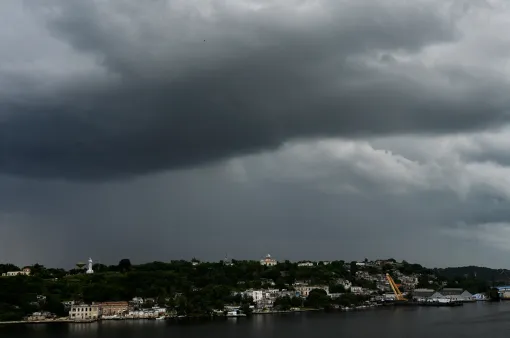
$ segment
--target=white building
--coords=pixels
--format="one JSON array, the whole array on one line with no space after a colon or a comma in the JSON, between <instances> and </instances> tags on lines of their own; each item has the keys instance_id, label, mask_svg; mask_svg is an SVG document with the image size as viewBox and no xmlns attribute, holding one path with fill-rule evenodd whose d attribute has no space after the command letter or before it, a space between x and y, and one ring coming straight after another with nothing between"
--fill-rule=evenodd
<instances>
[{"instance_id":1,"label":"white building","mask_svg":"<svg viewBox=\"0 0 510 338\"><path fill-rule=\"evenodd\" d=\"M337 279L336 282L336 284L341 285L343 286L345 290L349 290L347 289L351 288L352 284L349 280L343 279Z\"/></svg>"},{"instance_id":2,"label":"white building","mask_svg":"<svg viewBox=\"0 0 510 338\"><path fill-rule=\"evenodd\" d=\"M264 258L265 259L260 260L260 264L264 266L273 266L277 265L277 262L274 258L273 260L269 254Z\"/></svg>"},{"instance_id":3,"label":"white building","mask_svg":"<svg viewBox=\"0 0 510 338\"><path fill-rule=\"evenodd\" d=\"M299 293L301 297L307 297L312 290L316 289L320 289L324 290L329 296L329 287L327 286L294 286L295 290Z\"/></svg>"},{"instance_id":4,"label":"white building","mask_svg":"<svg viewBox=\"0 0 510 338\"><path fill-rule=\"evenodd\" d=\"M383 300L388 301L395 301L396 299L396 297L394 293L387 293L383 295Z\"/></svg>"},{"instance_id":5,"label":"white building","mask_svg":"<svg viewBox=\"0 0 510 338\"><path fill-rule=\"evenodd\" d=\"M83 320L95 320L99 318L100 311L99 306L98 304L86 305L88 304L83 304L81 305L72 305L69 314L70 319L78 321Z\"/></svg>"},{"instance_id":6,"label":"white building","mask_svg":"<svg viewBox=\"0 0 510 338\"><path fill-rule=\"evenodd\" d=\"M274 298L281 292L277 289L260 289L258 290L247 290L241 293L242 295L247 297L251 297L255 303L256 303L264 299L273 297Z\"/></svg>"},{"instance_id":7,"label":"white building","mask_svg":"<svg viewBox=\"0 0 510 338\"><path fill-rule=\"evenodd\" d=\"M298 263L298 267L313 267L314 265L314 263L312 262L307 261L303 262L300 262Z\"/></svg>"},{"instance_id":8,"label":"white building","mask_svg":"<svg viewBox=\"0 0 510 338\"><path fill-rule=\"evenodd\" d=\"M264 290L248 290L250 291L246 291L245 295L248 297L251 297L255 303L259 302L260 301L264 298Z\"/></svg>"},{"instance_id":9,"label":"white building","mask_svg":"<svg viewBox=\"0 0 510 338\"><path fill-rule=\"evenodd\" d=\"M3 277L11 277L21 275L29 276L31 273L31 269L29 268L23 268L22 270L18 271L10 271L2 274Z\"/></svg>"},{"instance_id":10,"label":"white building","mask_svg":"<svg viewBox=\"0 0 510 338\"><path fill-rule=\"evenodd\" d=\"M358 286L351 286L350 291L351 289L351 292L355 294L359 294L363 293L363 288Z\"/></svg>"}]
</instances>

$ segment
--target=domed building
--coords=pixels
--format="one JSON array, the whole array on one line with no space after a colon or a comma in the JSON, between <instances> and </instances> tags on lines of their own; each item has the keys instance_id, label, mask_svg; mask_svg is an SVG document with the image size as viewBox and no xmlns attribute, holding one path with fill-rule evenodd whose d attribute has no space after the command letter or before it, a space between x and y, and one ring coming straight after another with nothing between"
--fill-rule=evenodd
<instances>
[{"instance_id":1,"label":"domed building","mask_svg":"<svg viewBox=\"0 0 510 338\"><path fill-rule=\"evenodd\" d=\"M275 259L271 258L271 256L269 253L264 259L260 260L260 264L264 266L273 266L277 265L277 261Z\"/></svg>"}]
</instances>

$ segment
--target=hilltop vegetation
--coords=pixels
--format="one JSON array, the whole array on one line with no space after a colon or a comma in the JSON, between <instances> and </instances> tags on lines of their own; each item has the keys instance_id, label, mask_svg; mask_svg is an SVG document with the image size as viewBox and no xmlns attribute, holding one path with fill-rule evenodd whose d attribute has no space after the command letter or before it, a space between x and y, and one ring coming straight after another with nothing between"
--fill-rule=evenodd
<instances>
[{"instance_id":1,"label":"hilltop vegetation","mask_svg":"<svg viewBox=\"0 0 510 338\"><path fill-rule=\"evenodd\" d=\"M475 278L486 281L494 282L495 285L510 284L510 270L504 269L493 269L485 267L471 266L466 266L464 267L453 267L441 269L436 269L435 271L438 275L443 276L447 278L453 279L457 279L462 277Z\"/></svg>"},{"instance_id":2,"label":"hilltop vegetation","mask_svg":"<svg viewBox=\"0 0 510 338\"><path fill-rule=\"evenodd\" d=\"M418 264L404 262L393 265L359 267L355 262L334 261L327 265L319 264L312 267L299 267L298 264L287 261L272 267L261 266L258 261L232 261L231 265L223 262L194 264L188 261L156 262L134 265L125 258L116 265L94 265L95 274L85 275L81 269L66 270L46 268L40 265L31 266L32 276L0 277L0 320L14 320L38 310L44 310L65 316L63 301L99 302L129 300L135 297L154 299L155 304L168 307L180 314L202 314L209 313L214 309L222 309L225 304L238 304L247 309L253 300L232 294L249 289L271 288L291 290L296 281L306 281L311 285L327 285L331 293L345 292L344 288L335 282L339 279L347 279L355 285L370 289L376 289L373 281L357 278L355 272L362 271L371 274L380 274L398 272L405 275L420 275L417 287L438 288L445 286L464 288L473 293L486 291L492 282L493 275L502 276L497 270L474 267L439 269L427 269ZM364 301L368 298L347 293L342 298L332 301L324 292L316 290L306 300L281 297L275 304L285 309L299 305L320 308L326 308L333 304L341 305L356 304ZM19 270L16 266L10 264L0 265L0 273Z\"/></svg>"},{"instance_id":3,"label":"hilltop vegetation","mask_svg":"<svg viewBox=\"0 0 510 338\"><path fill-rule=\"evenodd\" d=\"M234 261L232 266L222 263L202 263L195 266L188 261L156 262L132 266L127 259L114 266L94 265L95 274L88 275L77 269L67 272L61 269L47 269L39 265L32 266L32 276L0 277L0 320L9 320L19 318L40 308L59 314L63 313L62 301L82 301L87 303L94 302L129 300L134 297L153 298L157 304L176 309L180 313L194 314L206 313L214 309L222 309L224 304L234 303L244 305L251 301L232 295L233 291L241 291L251 288L265 288L274 283L273 287L283 289L291 285L298 279L305 279L314 284L328 284L334 276L350 277L342 262L336 262L327 266L319 266L313 269L305 268L298 268L296 264L286 262L271 268L264 267L255 261ZM20 269L11 265L0 265L0 273ZM44 295L47 300L39 307L38 295Z\"/></svg>"}]
</instances>

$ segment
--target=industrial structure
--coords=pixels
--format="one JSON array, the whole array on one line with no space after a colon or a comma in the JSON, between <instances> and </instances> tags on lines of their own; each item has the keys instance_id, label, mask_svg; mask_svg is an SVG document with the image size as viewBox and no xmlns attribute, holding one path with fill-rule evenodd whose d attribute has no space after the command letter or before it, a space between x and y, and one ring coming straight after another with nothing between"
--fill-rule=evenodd
<instances>
[{"instance_id":1,"label":"industrial structure","mask_svg":"<svg viewBox=\"0 0 510 338\"><path fill-rule=\"evenodd\" d=\"M403 295L397 285L394 281L392 277L387 273L386 274L386 278L389 284L395 295L395 300L398 301L407 301L407 300Z\"/></svg>"}]
</instances>

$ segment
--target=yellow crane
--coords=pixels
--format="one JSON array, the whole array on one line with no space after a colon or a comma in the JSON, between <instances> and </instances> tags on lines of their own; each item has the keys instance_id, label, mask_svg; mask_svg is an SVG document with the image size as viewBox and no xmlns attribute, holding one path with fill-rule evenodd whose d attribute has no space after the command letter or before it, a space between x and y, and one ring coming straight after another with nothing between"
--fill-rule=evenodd
<instances>
[{"instance_id":1,"label":"yellow crane","mask_svg":"<svg viewBox=\"0 0 510 338\"><path fill-rule=\"evenodd\" d=\"M387 273L386 274L386 278L388 281L395 295L397 301L407 301L407 300L403 295L399 289L391 276Z\"/></svg>"}]
</instances>

